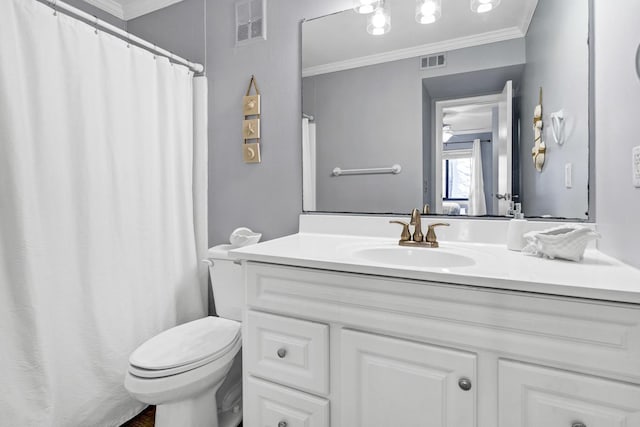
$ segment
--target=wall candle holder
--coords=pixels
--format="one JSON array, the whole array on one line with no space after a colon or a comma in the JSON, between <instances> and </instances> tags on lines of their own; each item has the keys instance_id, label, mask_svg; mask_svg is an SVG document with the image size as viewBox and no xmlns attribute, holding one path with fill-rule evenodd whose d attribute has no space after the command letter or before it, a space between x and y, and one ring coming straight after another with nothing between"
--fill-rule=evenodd
<instances>
[{"instance_id":1,"label":"wall candle holder","mask_svg":"<svg viewBox=\"0 0 640 427\"><path fill-rule=\"evenodd\" d=\"M535 107L533 120L534 138L534 146L532 150L532 157L534 165L537 171L541 173L545 160L546 147L543 136L543 118L542 95L542 87L540 87L539 96L539 104Z\"/></svg>"},{"instance_id":2,"label":"wall candle holder","mask_svg":"<svg viewBox=\"0 0 640 427\"><path fill-rule=\"evenodd\" d=\"M261 101L260 94L255 77L252 75L246 94L243 98L243 112L244 118L242 127L243 141L243 159L245 163L261 163L260 148L260 105ZM250 95L252 87L255 91L255 95Z\"/></svg>"}]
</instances>

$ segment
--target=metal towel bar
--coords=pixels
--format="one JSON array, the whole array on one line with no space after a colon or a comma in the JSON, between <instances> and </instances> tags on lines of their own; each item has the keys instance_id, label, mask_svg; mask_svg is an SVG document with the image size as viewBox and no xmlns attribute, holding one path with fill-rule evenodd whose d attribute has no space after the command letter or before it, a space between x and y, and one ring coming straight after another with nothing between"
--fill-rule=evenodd
<instances>
[{"instance_id":1,"label":"metal towel bar","mask_svg":"<svg viewBox=\"0 0 640 427\"><path fill-rule=\"evenodd\" d=\"M374 168L348 169L342 169L337 167L332 170L332 175L335 176L351 175L374 174L399 174L402 169L399 164L395 164L390 167Z\"/></svg>"}]
</instances>

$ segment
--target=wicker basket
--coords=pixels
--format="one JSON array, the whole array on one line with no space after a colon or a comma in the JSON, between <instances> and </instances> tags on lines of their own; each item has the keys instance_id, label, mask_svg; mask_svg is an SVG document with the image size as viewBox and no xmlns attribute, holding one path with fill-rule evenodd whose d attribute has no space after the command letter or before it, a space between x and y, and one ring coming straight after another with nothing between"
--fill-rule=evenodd
<instances>
[{"instance_id":1,"label":"wicker basket","mask_svg":"<svg viewBox=\"0 0 640 427\"><path fill-rule=\"evenodd\" d=\"M540 232L529 232L524 235L527 244L523 250L523 252L552 259L556 258L560 258L573 261L582 261L585 249L589 242L600 237L599 233L587 227L565 226L560 226Z\"/></svg>"}]
</instances>

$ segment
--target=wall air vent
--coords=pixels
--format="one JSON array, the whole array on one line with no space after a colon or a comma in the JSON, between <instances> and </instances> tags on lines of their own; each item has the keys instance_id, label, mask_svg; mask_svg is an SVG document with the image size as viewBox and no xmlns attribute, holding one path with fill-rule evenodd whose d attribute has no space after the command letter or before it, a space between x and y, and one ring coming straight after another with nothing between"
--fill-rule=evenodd
<instances>
[{"instance_id":1,"label":"wall air vent","mask_svg":"<svg viewBox=\"0 0 640 427\"><path fill-rule=\"evenodd\" d=\"M266 40L266 0L240 0L235 2L236 16L236 47L256 40Z\"/></svg>"},{"instance_id":2,"label":"wall air vent","mask_svg":"<svg viewBox=\"0 0 640 427\"><path fill-rule=\"evenodd\" d=\"M424 70L424 69L428 69L444 67L446 66L446 53L432 54L434 55L425 56L420 58L420 68Z\"/></svg>"}]
</instances>

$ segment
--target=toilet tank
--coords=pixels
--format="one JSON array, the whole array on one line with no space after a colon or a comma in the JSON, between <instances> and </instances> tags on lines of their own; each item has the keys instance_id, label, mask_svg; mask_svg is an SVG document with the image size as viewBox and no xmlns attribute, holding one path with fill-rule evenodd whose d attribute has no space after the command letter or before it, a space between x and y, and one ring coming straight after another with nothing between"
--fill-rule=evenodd
<instances>
[{"instance_id":1,"label":"toilet tank","mask_svg":"<svg viewBox=\"0 0 640 427\"><path fill-rule=\"evenodd\" d=\"M242 309L245 302L245 288L242 276L242 269L240 265L233 262L228 253L232 246L227 244L212 247L208 251L208 258L211 263L209 267L212 291L217 315L223 318L239 321L242 321Z\"/></svg>"}]
</instances>

